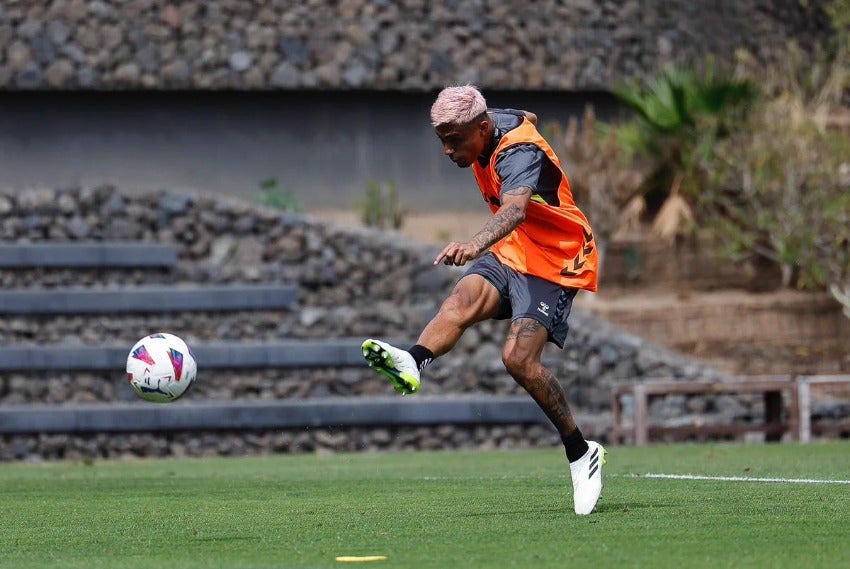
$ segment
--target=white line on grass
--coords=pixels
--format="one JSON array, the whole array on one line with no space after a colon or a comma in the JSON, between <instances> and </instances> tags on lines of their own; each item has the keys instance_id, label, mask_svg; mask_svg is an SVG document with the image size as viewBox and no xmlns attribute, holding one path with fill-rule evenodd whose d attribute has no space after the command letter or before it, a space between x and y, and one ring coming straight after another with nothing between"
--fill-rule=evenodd
<instances>
[{"instance_id":1,"label":"white line on grass","mask_svg":"<svg viewBox=\"0 0 850 569\"><path fill-rule=\"evenodd\" d=\"M798 484L831 484L850 485L850 480L807 479L779 478L743 477L733 476L715 476L693 475L659 474L661 473L649 473L641 475L634 474L628 475L621 475L618 477L629 478L642 478L661 479L684 480L716 481L735 482L785 483Z\"/></svg>"}]
</instances>

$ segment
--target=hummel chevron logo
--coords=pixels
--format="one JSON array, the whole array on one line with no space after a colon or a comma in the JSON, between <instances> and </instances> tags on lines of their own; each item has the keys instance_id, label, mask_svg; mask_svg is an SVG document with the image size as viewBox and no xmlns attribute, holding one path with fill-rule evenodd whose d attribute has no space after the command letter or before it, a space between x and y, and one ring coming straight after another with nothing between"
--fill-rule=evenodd
<instances>
[{"instance_id":1,"label":"hummel chevron logo","mask_svg":"<svg viewBox=\"0 0 850 569\"><path fill-rule=\"evenodd\" d=\"M583 227L583 237L584 241L582 245L582 251L574 258L572 267L566 267L560 271L561 275L569 277L578 276L580 269L582 269L585 264L585 260L586 256L592 253L594 249L592 243L594 239L593 233L589 231Z\"/></svg>"},{"instance_id":2,"label":"hummel chevron logo","mask_svg":"<svg viewBox=\"0 0 850 569\"><path fill-rule=\"evenodd\" d=\"M574 276L578 276L580 269L584 266L585 262L584 258L584 254L578 256L573 259L573 264L572 268L567 267L560 271L561 275L570 277Z\"/></svg>"}]
</instances>

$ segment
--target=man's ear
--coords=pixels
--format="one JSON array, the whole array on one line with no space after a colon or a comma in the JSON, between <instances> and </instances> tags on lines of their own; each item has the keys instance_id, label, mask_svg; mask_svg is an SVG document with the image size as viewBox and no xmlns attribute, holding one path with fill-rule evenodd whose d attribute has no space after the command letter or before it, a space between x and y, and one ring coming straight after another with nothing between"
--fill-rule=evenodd
<instances>
[{"instance_id":1,"label":"man's ear","mask_svg":"<svg viewBox=\"0 0 850 569\"><path fill-rule=\"evenodd\" d=\"M486 137L489 127L489 119L486 119L481 121L478 125L478 132L482 137Z\"/></svg>"}]
</instances>

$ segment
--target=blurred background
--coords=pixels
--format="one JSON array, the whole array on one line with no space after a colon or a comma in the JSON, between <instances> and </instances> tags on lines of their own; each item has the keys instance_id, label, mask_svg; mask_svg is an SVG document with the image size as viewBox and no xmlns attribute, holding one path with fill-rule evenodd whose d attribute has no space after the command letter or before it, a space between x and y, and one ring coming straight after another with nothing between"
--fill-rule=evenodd
<instances>
[{"instance_id":1,"label":"blurred background","mask_svg":"<svg viewBox=\"0 0 850 569\"><path fill-rule=\"evenodd\" d=\"M501 367L499 352L504 330L495 322L472 330L453 354L435 363L422 410L381 419L362 410L392 393L359 365L358 342L367 334L413 341L459 274L429 267L435 246L471 237L489 215L470 174L445 160L427 115L435 94L447 84L479 85L491 106L531 110L564 163L580 207L589 215L604 254L600 293L579 296L570 346L546 355L591 433L600 439L695 438L803 439L850 434L850 161L850 2L843 0L695 3L660 0L614 2L342 1L5 0L0 6L0 311L1 459L221 454L405 448L552 446L560 443ZM123 357L136 339L156 331L173 331L198 351L200 381L185 403L156 408L134 400L123 379ZM698 383L691 392L672 386L641 402L633 388L646 382ZM700 385L721 380L735 387L722 392L699 392Z\"/></svg>"}]
</instances>

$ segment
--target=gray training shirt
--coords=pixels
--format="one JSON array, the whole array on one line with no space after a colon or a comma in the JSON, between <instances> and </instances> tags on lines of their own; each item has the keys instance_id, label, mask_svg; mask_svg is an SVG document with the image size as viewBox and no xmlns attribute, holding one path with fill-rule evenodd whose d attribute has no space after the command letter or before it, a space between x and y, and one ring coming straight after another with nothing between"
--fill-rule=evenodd
<instances>
[{"instance_id":1,"label":"gray training shirt","mask_svg":"<svg viewBox=\"0 0 850 569\"><path fill-rule=\"evenodd\" d=\"M538 147L532 144L520 144L506 148L496 158L495 169L502 181L500 193L520 187L527 187L540 196L550 205L558 205L557 191L561 180L561 172ZM522 111L510 109L487 109L494 122L494 130L493 139L478 160L483 167L487 165L502 136L520 125L524 115Z\"/></svg>"}]
</instances>

